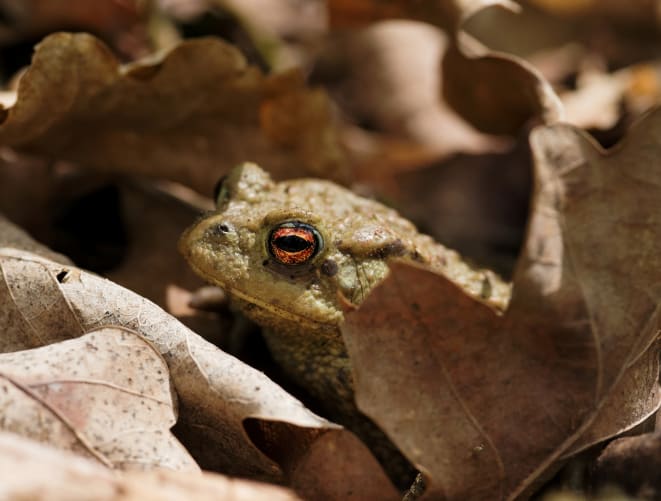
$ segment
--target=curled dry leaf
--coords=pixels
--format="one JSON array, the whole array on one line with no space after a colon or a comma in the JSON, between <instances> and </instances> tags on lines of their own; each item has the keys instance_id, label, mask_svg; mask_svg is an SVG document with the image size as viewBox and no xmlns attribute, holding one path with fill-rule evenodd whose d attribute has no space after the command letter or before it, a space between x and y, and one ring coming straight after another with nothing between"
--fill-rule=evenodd
<instances>
[{"instance_id":1,"label":"curled dry leaf","mask_svg":"<svg viewBox=\"0 0 661 501\"><path fill-rule=\"evenodd\" d=\"M2 416L1 429L48 443L98 461L104 465L124 469L148 469L159 467L188 471L199 471L196 463L169 431L176 419L167 366L162 358L149 343L132 331L111 327L99 329L78 338L30 350L0 354L0 412Z\"/></svg>"},{"instance_id":2,"label":"curled dry leaf","mask_svg":"<svg viewBox=\"0 0 661 501\"><path fill-rule=\"evenodd\" d=\"M306 89L299 74L292 73L265 77L257 68L249 66L237 49L217 39L207 38L183 42L166 54L123 66L101 41L88 34L55 33L43 40L37 47L31 65L20 80L16 103L10 107L0 128L0 144L19 150L80 163L94 168L158 176L182 182L204 193L233 165L246 160L257 161L277 177L315 175L346 181L341 151L336 141L327 97L322 91Z\"/></svg>"},{"instance_id":3,"label":"curled dry leaf","mask_svg":"<svg viewBox=\"0 0 661 501\"><path fill-rule=\"evenodd\" d=\"M362 0L358 2L347 2L343 0L332 0L330 4L331 22L336 25L360 25L378 20L397 18L405 18L423 21L440 26L451 34L453 41L442 59L442 93L446 103L480 131L492 134L515 134L530 120L537 119L545 123L557 121L563 114L561 102L549 84L534 67L518 56L491 51L460 29L469 18L490 7L498 7L516 11L518 5L506 0L452 0L415 2Z\"/></svg>"},{"instance_id":4,"label":"curled dry leaf","mask_svg":"<svg viewBox=\"0 0 661 501\"><path fill-rule=\"evenodd\" d=\"M661 256L657 250L661 235L661 172L655 159L661 154L661 109L640 122L620 148L605 154L581 130L562 125L535 129L531 142L535 158L536 184L526 244L515 277L511 304L502 317L465 295L444 277L404 263L393 263L390 275L354 313L348 315L343 331L355 371L358 406L384 428L396 444L429 476L429 495L457 499L510 499L527 492L559 463L562 457L633 427L659 408L658 345L661 322Z\"/></svg>"},{"instance_id":5,"label":"curled dry leaf","mask_svg":"<svg viewBox=\"0 0 661 501\"><path fill-rule=\"evenodd\" d=\"M133 330L153 345L166 361L180 406L178 429L182 441L203 467L235 475L283 481L283 467L301 493L316 494L318 499L346 499L349 493L359 497L366 492L380 499L396 499L396 492L378 463L363 444L349 432L315 415L263 374L226 354L185 327L150 301L107 280L64 263L51 261L39 255L46 253L25 234L0 217L0 322L5 332L0 339L0 351L7 352L62 341L108 325ZM322 464L330 474L320 475L306 465ZM246 428L246 421L253 423L250 436ZM23 250L27 245L40 254Z\"/></svg>"},{"instance_id":6,"label":"curled dry leaf","mask_svg":"<svg viewBox=\"0 0 661 501\"><path fill-rule=\"evenodd\" d=\"M194 499L198 501L214 500L239 501L293 501L299 498L285 488L243 480L232 479L220 475L207 473L198 475L167 470L161 470L148 472L132 471L119 473L110 471L92 462L63 451L57 451L51 448L12 434L0 432L0 499L20 499L36 501L84 501L92 499L99 501L154 501L168 499Z\"/></svg>"},{"instance_id":7,"label":"curled dry leaf","mask_svg":"<svg viewBox=\"0 0 661 501\"><path fill-rule=\"evenodd\" d=\"M550 85L534 67L517 56L490 51L476 40L464 33L460 33L454 45L446 51L442 65L443 85L442 90L445 100L464 118L480 131L495 134L516 134L527 122L536 119L544 123L551 123L560 119L563 114L562 104Z\"/></svg>"}]
</instances>

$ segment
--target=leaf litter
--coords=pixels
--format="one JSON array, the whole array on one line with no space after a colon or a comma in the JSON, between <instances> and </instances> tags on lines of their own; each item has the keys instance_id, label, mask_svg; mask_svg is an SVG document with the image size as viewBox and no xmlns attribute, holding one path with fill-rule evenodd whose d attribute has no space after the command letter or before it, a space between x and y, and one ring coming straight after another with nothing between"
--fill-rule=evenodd
<instances>
[{"instance_id":1,"label":"leaf litter","mask_svg":"<svg viewBox=\"0 0 661 501\"><path fill-rule=\"evenodd\" d=\"M428 499L507 499L528 497L572 456L646 422L659 406L658 372L659 236L659 113L654 111L632 128L629 124L660 102L658 63L648 7L606 2L567 10L565 2L521 2L522 16L497 17L513 2L361 2L328 1L330 31L350 27L348 49L330 37L331 64L351 62L344 82L315 80L329 87L329 94L304 82L308 68L267 75L231 45L210 37L182 41L154 56L123 65L103 42L87 34L53 34L42 41L29 68L3 97L3 122L0 126L2 210L34 231L48 227L48 217L58 202L58 177L76 170L105 175L144 176L179 182L204 194L235 162L254 160L280 178L312 175L351 183L361 192L387 198L437 236L450 235L459 220L460 249L477 246L493 253L503 228L525 218L526 169L536 172L526 234L514 274L514 290L509 309L500 317L436 274L404 263L393 263L391 274L349 318L344 330L358 384L358 403L425 474ZM43 440L45 426L53 441L89 458L105 458L86 437L79 410L101 420L113 410L89 405L82 379L57 388L58 359L89 336L128 336L129 344L168 365L162 392L171 384L175 393L159 400L167 418L142 424L166 438L178 412L176 435L202 468L290 485L305 499L397 499L397 494L370 453L353 435L312 414L270 379L204 341L146 299L73 265L68 258L39 245L6 220L0 220L0 324L3 328L2 383L24 401L6 414L17 432ZM297 20L253 14L261 9L253 1L235 8L255 38L262 60L277 66L289 60L313 65L326 21L318 8ZM133 262L114 276L165 304L169 256L158 267L163 280L140 277L140 257L170 240L186 211L169 210L156 246L143 239ZM393 18L421 21L443 41L435 55L414 66L415 50L373 33L392 31ZM138 55L152 51L145 40L122 31L142 21L132 13L127 25L100 25L115 53ZM157 460L132 462L131 446L106 461L121 467L144 463L197 469L173 437ZM611 471L635 470L656 441L649 433L639 437L638 454L625 451L604 456ZM35 360L48 353L40 381L8 361ZM13 486L28 488L15 473L23 464L15 452L2 453ZM471 165L476 173L453 187L454 172ZM530 156L512 169L515 154L530 139ZM139 212L146 196L133 190L130 213ZM624 142L606 152L579 127L589 128L604 145ZM490 183L497 199L520 201L507 208L489 201ZM429 216L449 205L458 211L444 220ZM135 217L136 232L159 221ZM16 393L18 386L35 385L43 393ZM505 190L496 166L510 167ZM655 495L639 489L638 485L621 484L642 497ZM93 32L100 18L81 16ZM427 82L424 93L415 96L415 82ZM554 124L563 115L575 126ZM122 350L98 350L113 358ZM253 495L271 499L275 490ZM128 398L124 386L114 398ZM297 12L290 2L281 12ZM7 40L26 36L20 29Z\"/></svg>"},{"instance_id":2,"label":"leaf litter","mask_svg":"<svg viewBox=\"0 0 661 501\"><path fill-rule=\"evenodd\" d=\"M187 471L198 471L197 464L169 431L176 421L175 405L165 362L152 346L133 332L117 328L102 328L75 339L53 344L36 349L0 354L2 429L48 443L98 461L103 465L124 469L148 469L158 467Z\"/></svg>"},{"instance_id":3,"label":"leaf litter","mask_svg":"<svg viewBox=\"0 0 661 501\"><path fill-rule=\"evenodd\" d=\"M179 404L179 422L183 443L205 468L263 480L282 481L287 474L298 489L304 492L328 492L328 499L343 499L346 492L369 492L378 497L392 498L393 488L378 464L363 444L349 432L313 414L262 373L250 367L196 335L150 301L105 279L72 266L41 257L40 253L50 253L6 221L0 221L9 231L0 233L0 269L2 277L0 299L5 330L0 351L8 352L54 343L58 346L67 339L110 326L123 330L129 329L150 343L165 360ZM319 476L318 471L305 468L307 462L323 464L331 474ZM255 423L256 435L249 435L245 423L249 420ZM280 451L279 462L266 455L268 451ZM115 371L124 364L133 364L129 359L114 362ZM22 251L23 244L38 253ZM12 237L5 243L1 238L5 235ZM336 476L346 482L338 485ZM270 440L258 440L261 434Z\"/></svg>"}]
</instances>

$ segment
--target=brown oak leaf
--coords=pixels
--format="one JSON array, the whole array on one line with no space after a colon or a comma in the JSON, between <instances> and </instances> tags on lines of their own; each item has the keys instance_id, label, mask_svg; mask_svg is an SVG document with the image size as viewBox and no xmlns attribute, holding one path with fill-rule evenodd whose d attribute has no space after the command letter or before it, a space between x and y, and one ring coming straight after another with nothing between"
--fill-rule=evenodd
<instances>
[{"instance_id":1,"label":"brown oak leaf","mask_svg":"<svg viewBox=\"0 0 661 501\"><path fill-rule=\"evenodd\" d=\"M527 238L516 270L510 306L502 316L467 296L442 275L403 262L394 262L389 276L355 312L349 314L343 332L354 365L358 406L384 428L391 438L428 477L428 496L450 499L511 499L527 494L568 455L635 426L657 411L660 402L658 346L661 323L661 254L657 251L661 235L661 174L656 159L661 152L661 109L643 119L619 148L604 153L584 132L567 125L540 127L532 133L536 181Z\"/></svg>"},{"instance_id":2,"label":"brown oak leaf","mask_svg":"<svg viewBox=\"0 0 661 501\"><path fill-rule=\"evenodd\" d=\"M338 143L327 97L321 90L307 90L298 72L264 76L258 68L250 66L236 48L217 39L203 38L182 42L168 52L123 66L102 42L89 34L56 33L45 38L37 47L31 64L20 80L15 103L4 112L4 120L0 127L0 144L22 151L75 162L98 169L155 176L181 182L205 194L230 167L247 160L257 161L279 178L312 174L337 180L348 180L342 151Z\"/></svg>"}]
</instances>

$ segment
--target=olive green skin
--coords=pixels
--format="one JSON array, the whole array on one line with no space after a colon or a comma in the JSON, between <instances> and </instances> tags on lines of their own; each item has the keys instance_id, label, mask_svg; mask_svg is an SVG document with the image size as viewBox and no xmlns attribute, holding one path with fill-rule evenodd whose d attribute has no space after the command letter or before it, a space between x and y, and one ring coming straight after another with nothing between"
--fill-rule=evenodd
<instances>
[{"instance_id":1,"label":"olive green skin","mask_svg":"<svg viewBox=\"0 0 661 501\"><path fill-rule=\"evenodd\" d=\"M471 295L481 299L498 309L503 309L509 296L509 288L494 273L469 267L457 254L418 232L414 226L395 211L375 201L361 197L342 187L324 180L308 179L274 182L267 173L255 164L247 163L232 170L223 183L217 202L217 210L203 217L184 233L179 244L180 251L196 272L207 280L222 287L244 314L262 327L266 341L275 360L291 378L325 406L330 417L353 429L374 448L379 449L380 433L368 429L354 402L351 365L339 331L347 301L357 306L388 273L387 258L409 259L428 266L444 274ZM269 235L274 228L285 221L300 221L316 229L323 244L309 262L294 266L280 264L269 251Z\"/></svg>"}]
</instances>

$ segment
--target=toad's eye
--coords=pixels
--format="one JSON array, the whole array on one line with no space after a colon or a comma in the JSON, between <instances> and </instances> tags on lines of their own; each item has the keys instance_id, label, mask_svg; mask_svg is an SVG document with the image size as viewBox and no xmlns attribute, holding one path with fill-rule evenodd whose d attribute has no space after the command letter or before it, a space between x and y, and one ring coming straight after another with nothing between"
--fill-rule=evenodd
<instances>
[{"instance_id":1,"label":"toad's eye","mask_svg":"<svg viewBox=\"0 0 661 501\"><path fill-rule=\"evenodd\" d=\"M275 260L281 264L293 266L309 263L312 259L321 249L323 245L323 241L318 231L311 225L297 221L289 221L280 224L271 231L268 238L268 250Z\"/></svg>"}]
</instances>

